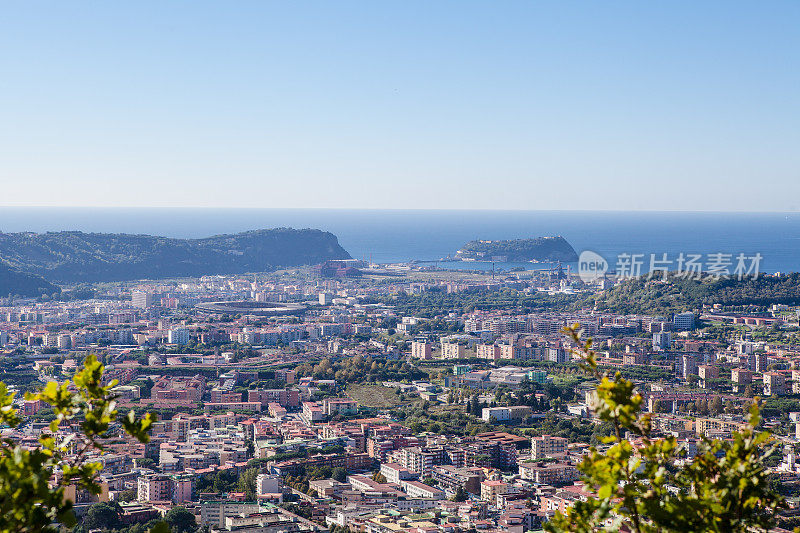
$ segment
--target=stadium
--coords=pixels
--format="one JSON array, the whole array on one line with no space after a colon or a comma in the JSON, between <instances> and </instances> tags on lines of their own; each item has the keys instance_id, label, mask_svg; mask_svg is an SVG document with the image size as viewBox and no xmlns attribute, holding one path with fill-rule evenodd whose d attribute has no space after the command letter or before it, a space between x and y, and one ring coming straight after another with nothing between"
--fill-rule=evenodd
<instances>
[{"instance_id":1,"label":"stadium","mask_svg":"<svg viewBox=\"0 0 800 533\"><path fill-rule=\"evenodd\" d=\"M296 303L276 302L234 301L219 301L217 302L206 302L195 305L195 309L201 312L220 315L225 314L231 315L235 314L265 316L278 316L301 315L307 310L305 306Z\"/></svg>"}]
</instances>

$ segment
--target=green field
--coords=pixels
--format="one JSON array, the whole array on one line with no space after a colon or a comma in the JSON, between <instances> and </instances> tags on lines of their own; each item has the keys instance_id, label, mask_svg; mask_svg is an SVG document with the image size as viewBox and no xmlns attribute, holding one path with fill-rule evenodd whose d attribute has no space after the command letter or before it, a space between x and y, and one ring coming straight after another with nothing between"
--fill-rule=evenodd
<instances>
[{"instance_id":1,"label":"green field","mask_svg":"<svg viewBox=\"0 0 800 533\"><path fill-rule=\"evenodd\" d=\"M551 374L550 376L553 380L553 384L560 387L573 387L577 385L583 381L580 376L564 374Z\"/></svg>"},{"instance_id":2,"label":"green field","mask_svg":"<svg viewBox=\"0 0 800 533\"><path fill-rule=\"evenodd\" d=\"M365 384L350 384L346 390L346 394L361 406L377 408L391 408L398 405L402 402L394 389L380 385L373 384L369 385Z\"/></svg>"}]
</instances>

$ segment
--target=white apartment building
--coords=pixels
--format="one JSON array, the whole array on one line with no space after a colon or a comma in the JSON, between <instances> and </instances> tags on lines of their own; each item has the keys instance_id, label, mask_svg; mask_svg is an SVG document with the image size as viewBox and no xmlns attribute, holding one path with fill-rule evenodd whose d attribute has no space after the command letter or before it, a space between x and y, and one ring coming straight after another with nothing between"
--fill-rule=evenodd
<instances>
[{"instance_id":1,"label":"white apartment building","mask_svg":"<svg viewBox=\"0 0 800 533\"><path fill-rule=\"evenodd\" d=\"M185 345L189 343L189 333L187 329L181 328L175 328L168 331L168 343L171 344L181 345Z\"/></svg>"},{"instance_id":2,"label":"white apartment building","mask_svg":"<svg viewBox=\"0 0 800 533\"><path fill-rule=\"evenodd\" d=\"M153 305L154 298L153 294L144 291L138 290L133 290L132 293L132 305L135 307L145 309Z\"/></svg>"},{"instance_id":3,"label":"white apartment building","mask_svg":"<svg viewBox=\"0 0 800 533\"><path fill-rule=\"evenodd\" d=\"M465 347L457 342L441 342L441 357L444 359L459 359L464 358L465 354Z\"/></svg>"},{"instance_id":4,"label":"white apartment building","mask_svg":"<svg viewBox=\"0 0 800 533\"><path fill-rule=\"evenodd\" d=\"M282 483L280 477L275 475L263 474L264 473L257 475L256 482L256 494L259 498L264 497L269 495L280 494L282 493Z\"/></svg>"}]
</instances>

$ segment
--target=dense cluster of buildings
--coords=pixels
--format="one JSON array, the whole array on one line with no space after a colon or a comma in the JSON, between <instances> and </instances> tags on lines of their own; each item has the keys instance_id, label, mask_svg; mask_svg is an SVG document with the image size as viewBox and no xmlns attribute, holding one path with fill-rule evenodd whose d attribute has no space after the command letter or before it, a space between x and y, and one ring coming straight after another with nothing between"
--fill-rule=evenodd
<instances>
[{"instance_id":1,"label":"dense cluster of buildings","mask_svg":"<svg viewBox=\"0 0 800 533\"><path fill-rule=\"evenodd\" d=\"M380 270L380 281L343 272L332 279L302 274L254 278L211 276L179 283L121 284L90 300L52 301L3 301L0 310L0 349L13 388L26 389L73 374L87 352L97 353L106 365L106 380L116 379L119 406L162 412L148 444L115 438L94 458L102 463L100 495L67 491L80 514L96 501L120 501L125 523L145 522L179 505L194 513L198 524L214 532L328 531L336 527L368 532L526 531L537 528L553 514L590 495L576 469L589 444L535 429L544 418L593 427L593 383L565 385L564 372L575 372L574 356L560 329L576 322L593 338L599 365L641 372L636 381L656 432L675 436L691 458L701 437L726 437L743 426L743 405L755 394L775 397L800 393L800 372L792 363L800 357L797 346L757 339L740 330L726 338L706 338L694 332L700 319L737 323L738 317L713 308L663 316L621 315L588 309L578 312L473 311L465 314L447 309L436 314L439 329L426 327L432 319L401 314L390 302L394 294L486 292L507 288L525 292L582 290L570 280L513 276L497 279L408 279L401 268ZM434 369L436 378L370 384L402 395L402 402L445 406L470 415L483 429L469 434L414 431L387 408L377 408L350 393L345 378L297 374L298 366L340 361L359 356L379 361L403 360L422 369ZM47 405L17 398L26 423L6 435L33 446L46 427ZM771 314L743 317L771 325L797 321L792 309L776 308ZM783 480L800 479L793 450L788 449L780 470ZM269 302L292 304L291 312L248 314L247 309L279 309ZM572 386L571 400L552 402L552 389ZM230 481L256 468L247 491ZM800 415L793 416L789 445L800 439ZM250 302L239 306L203 305L209 302ZM537 391L524 402L516 391ZM78 427L63 427L66 436Z\"/></svg>"}]
</instances>

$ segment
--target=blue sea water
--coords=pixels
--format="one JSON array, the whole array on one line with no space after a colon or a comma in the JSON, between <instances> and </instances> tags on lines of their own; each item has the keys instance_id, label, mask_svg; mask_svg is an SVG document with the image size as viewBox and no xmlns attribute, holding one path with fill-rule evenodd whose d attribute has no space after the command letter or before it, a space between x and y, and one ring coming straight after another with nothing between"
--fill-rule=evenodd
<instances>
[{"instance_id":1,"label":"blue sea water","mask_svg":"<svg viewBox=\"0 0 800 533\"><path fill-rule=\"evenodd\" d=\"M671 261L680 253L710 254L720 252L735 255L740 254L764 256L759 269L764 272L800 271L800 213L623 212L551 211L385 210L162 208L94 208L0 207L0 232L78 230L94 232L121 232L192 238L271 227L315 228L331 231L354 257L383 263L413 260L436 260L454 253L465 242L475 239L507 239L562 235L577 251L592 250L604 256L613 267L619 254L645 253L645 262L649 261L649 254L666 255ZM492 268L489 264L455 263L458 268ZM541 265L525 264L525 268L541 268Z\"/></svg>"}]
</instances>

